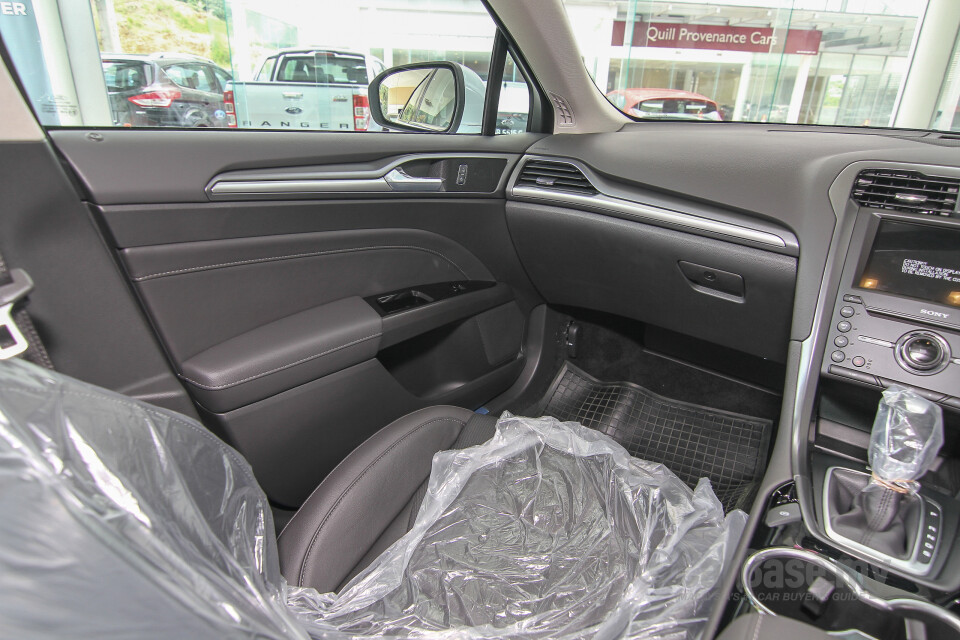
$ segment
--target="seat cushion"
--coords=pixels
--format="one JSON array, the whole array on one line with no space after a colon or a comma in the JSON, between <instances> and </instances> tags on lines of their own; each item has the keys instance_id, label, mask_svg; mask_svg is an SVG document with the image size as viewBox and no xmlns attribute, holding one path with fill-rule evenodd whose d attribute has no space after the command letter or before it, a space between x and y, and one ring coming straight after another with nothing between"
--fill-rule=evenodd
<instances>
[{"instance_id":1,"label":"seat cushion","mask_svg":"<svg viewBox=\"0 0 960 640\"><path fill-rule=\"evenodd\" d=\"M278 540L281 570L289 584L315 588L321 592L336 591L411 528L423 497L434 454L439 451L466 447L484 442L494 435L496 417L478 415L467 409L448 406L437 406L420 410L403 417L386 426L358 447L331 472L311 495L283 530Z\"/></svg>"}]
</instances>

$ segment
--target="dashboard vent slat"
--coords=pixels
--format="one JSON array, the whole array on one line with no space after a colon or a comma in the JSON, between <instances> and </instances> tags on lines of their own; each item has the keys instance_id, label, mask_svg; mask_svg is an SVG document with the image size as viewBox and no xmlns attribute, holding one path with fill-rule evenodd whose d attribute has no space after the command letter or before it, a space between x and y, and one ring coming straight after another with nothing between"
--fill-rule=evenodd
<instances>
[{"instance_id":1,"label":"dashboard vent slat","mask_svg":"<svg viewBox=\"0 0 960 640\"><path fill-rule=\"evenodd\" d=\"M864 170L857 176L850 196L860 205L866 207L895 210L928 215L957 216L957 204L960 193L960 180L939 176L929 176L919 172L881 169Z\"/></svg>"},{"instance_id":2,"label":"dashboard vent slat","mask_svg":"<svg viewBox=\"0 0 960 640\"><path fill-rule=\"evenodd\" d=\"M596 195L598 191L580 169L568 162L538 160L530 160L524 166L516 182L516 186L533 187L541 189L564 191L588 195Z\"/></svg>"}]
</instances>

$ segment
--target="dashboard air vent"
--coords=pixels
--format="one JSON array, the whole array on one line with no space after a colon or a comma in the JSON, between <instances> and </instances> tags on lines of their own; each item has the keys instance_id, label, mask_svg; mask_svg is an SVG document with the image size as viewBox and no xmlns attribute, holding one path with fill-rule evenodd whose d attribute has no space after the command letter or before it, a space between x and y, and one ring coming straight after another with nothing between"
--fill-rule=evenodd
<instances>
[{"instance_id":1,"label":"dashboard air vent","mask_svg":"<svg viewBox=\"0 0 960 640\"><path fill-rule=\"evenodd\" d=\"M533 187L543 189L572 192L587 195L594 195L598 192L582 172L575 165L565 162L538 160L530 160L525 164L515 186Z\"/></svg>"},{"instance_id":2,"label":"dashboard air vent","mask_svg":"<svg viewBox=\"0 0 960 640\"><path fill-rule=\"evenodd\" d=\"M960 180L951 178L927 176L921 172L879 169L861 171L856 180L850 196L861 206L902 211L929 215L950 216L955 215L957 207L958 191L960 191Z\"/></svg>"}]
</instances>

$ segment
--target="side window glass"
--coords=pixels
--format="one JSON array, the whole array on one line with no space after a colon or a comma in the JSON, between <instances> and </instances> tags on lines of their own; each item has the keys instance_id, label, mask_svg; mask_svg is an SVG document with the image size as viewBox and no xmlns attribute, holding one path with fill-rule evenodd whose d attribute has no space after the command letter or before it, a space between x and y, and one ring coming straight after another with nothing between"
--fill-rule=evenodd
<instances>
[{"instance_id":1,"label":"side window glass","mask_svg":"<svg viewBox=\"0 0 960 640\"><path fill-rule=\"evenodd\" d=\"M269 57L264 62L256 77L256 81L268 81L272 78L273 72L277 62L277 57Z\"/></svg>"},{"instance_id":2,"label":"side window glass","mask_svg":"<svg viewBox=\"0 0 960 640\"><path fill-rule=\"evenodd\" d=\"M530 88L517 67L512 55L508 54L505 64L497 112L496 134L512 134L523 133L527 131L530 108Z\"/></svg>"},{"instance_id":3,"label":"side window glass","mask_svg":"<svg viewBox=\"0 0 960 640\"><path fill-rule=\"evenodd\" d=\"M180 88L191 89L207 92L217 92L218 88L214 77L211 71L203 65L197 64L175 64L164 67L164 72L169 79Z\"/></svg>"},{"instance_id":4,"label":"side window glass","mask_svg":"<svg viewBox=\"0 0 960 640\"><path fill-rule=\"evenodd\" d=\"M182 87L187 85L186 75L183 67L179 65L170 65L162 68L162 72L165 77L175 84Z\"/></svg>"},{"instance_id":5,"label":"side window glass","mask_svg":"<svg viewBox=\"0 0 960 640\"><path fill-rule=\"evenodd\" d=\"M108 92L117 92L141 88L148 85L146 65L139 62L104 61L102 65Z\"/></svg>"},{"instance_id":6,"label":"side window glass","mask_svg":"<svg viewBox=\"0 0 960 640\"><path fill-rule=\"evenodd\" d=\"M231 79L231 76L227 72L223 70L218 68L214 68L213 72L217 79L219 86L217 90L221 92L224 91L227 84Z\"/></svg>"},{"instance_id":7,"label":"side window glass","mask_svg":"<svg viewBox=\"0 0 960 640\"><path fill-rule=\"evenodd\" d=\"M41 125L64 127L223 127L294 131L379 132L380 126L369 117L368 86L373 77L390 68L414 62L446 61L463 65L473 97L479 96L481 109L497 28L482 0L285 0L281 3L259 0L57 0L71 5L70 20L62 20L58 12L32 10L49 2L23 3L24 11L14 16L0 15L0 35ZM509 61L502 99L506 132L525 130L527 109L523 81ZM421 102L418 117L439 122L450 118L451 106Z\"/></svg>"},{"instance_id":8,"label":"side window glass","mask_svg":"<svg viewBox=\"0 0 960 640\"><path fill-rule=\"evenodd\" d=\"M195 65L193 66L197 84L196 89L209 93L220 93L219 85L213 72L212 68L204 65Z\"/></svg>"},{"instance_id":9,"label":"side window glass","mask_svg":"<svg viewBox=\"0 0 960 640\"><path fill-rule=\"evenodd\" d=\"M163 67L163 71L170 80L174 84L183 89L196 89L200 82L199 74L197 72L196 66L183 64L173 64L167 67Z\"/></svg>"}]
</instances>

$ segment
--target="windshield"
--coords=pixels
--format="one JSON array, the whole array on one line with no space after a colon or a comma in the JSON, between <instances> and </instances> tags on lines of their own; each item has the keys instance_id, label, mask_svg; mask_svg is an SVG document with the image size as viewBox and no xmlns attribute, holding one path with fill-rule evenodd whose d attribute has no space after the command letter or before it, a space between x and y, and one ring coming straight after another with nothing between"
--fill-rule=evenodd
<instances>
[{"instance_id":1,"label":"windshield","mask_svg":"<svg viewBox=\"0 0 960 640\"><path fill-rule=\"evenodd\" d=\"M956 31L958 4L951 0L731 0L714 2L630 0L564 0L585 64L600 91L619 109L636 120L663 119L793 123L798 124L959 130L960 79Z\"/></svg>"}]
</instances>

